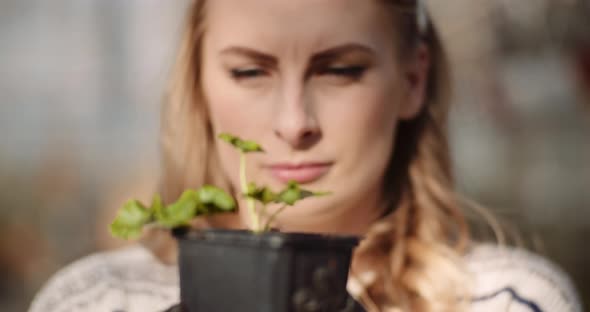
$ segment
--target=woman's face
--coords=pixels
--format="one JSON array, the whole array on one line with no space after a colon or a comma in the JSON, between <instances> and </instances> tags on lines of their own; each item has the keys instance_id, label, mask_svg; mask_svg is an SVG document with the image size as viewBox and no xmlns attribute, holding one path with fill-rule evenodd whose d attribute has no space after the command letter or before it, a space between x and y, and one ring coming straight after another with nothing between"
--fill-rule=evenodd
<instances>
[{"instance_id":1,"label":"woman's face","mask_svg":"<svg viewBox=\"0 0 590 312\"><path fill-rule=\"evenodd\" d=\"M381 213L381 183L390 159L398 120L415 117L421 103L427 60L402 65L397 54L394 31L383 6L374 1L344 0L215 0L207 3L202 56L202 89L215 133L227 132L260 143L267 152L248 155L247 173L249 180L279 190L290 180L298 181L306 189L332 192L329 196L303 200L280 215L276 226L286 231L361 232ZM239 189L239 154L227 144L219 143L217 147L223 169L235 189Z\"/></svg>"}]
</instances>

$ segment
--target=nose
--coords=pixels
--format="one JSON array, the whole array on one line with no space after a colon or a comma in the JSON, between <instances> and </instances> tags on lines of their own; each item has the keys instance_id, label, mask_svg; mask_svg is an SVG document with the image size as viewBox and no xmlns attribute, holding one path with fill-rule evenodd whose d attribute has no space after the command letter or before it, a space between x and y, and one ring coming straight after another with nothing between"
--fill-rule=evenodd
<instances>
[{"instance_id":1,"label":"nose","mask_svg":"<svg viewBox=\"0 0 590 312\"><path fill-rule=\"evenodd\" d=\"M309 148L317 142L321 136L320 126L315 115L313 101L310 95L305 92L304 88L300 87L294 87L284 90L280 96L276 117L274 123L274 132L277 137L288 144L294 149L305 149Z\"/></svg>"}]
</instances>

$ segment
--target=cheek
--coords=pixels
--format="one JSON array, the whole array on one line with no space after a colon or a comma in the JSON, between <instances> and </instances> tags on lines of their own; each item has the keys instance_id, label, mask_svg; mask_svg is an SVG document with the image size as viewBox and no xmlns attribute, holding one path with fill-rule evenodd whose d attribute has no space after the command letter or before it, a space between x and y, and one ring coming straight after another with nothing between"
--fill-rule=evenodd
<instances>
[{"instance_id":1,"label":"cheek","mask_svg":"<svg viewBox=\"0 0 590 312\"><path fill-rule=\"evenodd\" d=\"M216 68L211 62L207 62L204 68L202 82L204 98L208 108L212 126L215 133L228 132L239 136L243 138L254 139L260 139L259 133L269 124L270 112L268 108L269 97L269 92L260 92L256 90L252 90L242 87L220 68Z\"/></svg>"},{"instance_id":2,"label":"cheek","mask_svg":"<svg viewBox=\"0 0 590 312\"><path fill-rule=\"evenodd\" d=\"M331 145L333 155L337 155L340 164L338 176L347 178L341 179L347 188L372 192L379 187L391 157L398 119L397 115L401 99L398 92L383 83L358 88L340 97L338 103L334 102L333 106L339 106L341 109L333 109L324 116L327 124L324 130L326 139L335 143Z\"/></svg>"},{"instance_id":3,"label":"cheek","mask_svg":"<svg viewBox=\"0 0 590 312\"><path fill-rule=\"evenodd\" d=\"M214 135L221 133L230 133L246 139L250 139L262 142L263 135L267 133L269 116L268 110L264 108L265 99L258 94L246 92L241 88L219 68L212 68L211 62L206 62L202 74L203 97L209 113L210 120ZM216 139L216 149L224 172L234 186L239 185L239 153L228 144Z\"/></svg>"},{"instance_id":4,"label":"cheek","mask_svg":"<svg viewBox=\"0 0 590 312\"><path fill-rule=\"evenodd\" d=\"M222 74L219 70L213 70L211 65L205 65L202 82L204 101L207 105L212 126L215 133L224 132L229 132L236 134L233 130L241 128L245 119L242 113L239 109L245 103L240 103L239 97L235 94L236 92L232 90L232 86L227 82L231 81ZM213 62L205 62L205 64L210 64Z\"/></svg>"},{"instance_id":5,"label":"cheek","mask_svg":"<svg viewBox=\"0 0 590 312\"><path fill-rule=\"evenodd\" d=\"M398 120L399 97L395 91L383 84L378 84L362 87L358 87L335 98L325 99L333 104L323 111L324 122L321 122L327 137L331 137L341 142L345 148L353 144L350 148L377 148L385 142L392 141L396 124Z\"/></svg>"},{"instance_id":6,"label":"cheek","mask_svg":"<svg viewBox=\"0 0 590 312\"><path fill-rule=\"evenodd\" d=\"M351 142L355 143L356 156L353 161L376 167L375 170L382 170L389 160L396 129L397 121L397 104L395 99L388 90L379 90L379 91L366 96L363 109L358 111L354 116L351 116L351 125L357 125L348 132L353 136Z\"/></svg>"},{"instance_id":7,"label":"cheek","mask_svg":"<svg viewBox=\"0 0 590 312\"><path fill-rule=\"evenodd\" d=\"M219 91L221 86L205 82L203 81L205 103L208 106L209 114L214 135L224 132L236 134L236 129L242 128L241 124L244 119L232 109L233 104L231 95ZM222 168L233 184L237 178L237 165L239 161L238 153L229 145L215 139L217 152L219 156Z\"/></svg>"}]
</instances>

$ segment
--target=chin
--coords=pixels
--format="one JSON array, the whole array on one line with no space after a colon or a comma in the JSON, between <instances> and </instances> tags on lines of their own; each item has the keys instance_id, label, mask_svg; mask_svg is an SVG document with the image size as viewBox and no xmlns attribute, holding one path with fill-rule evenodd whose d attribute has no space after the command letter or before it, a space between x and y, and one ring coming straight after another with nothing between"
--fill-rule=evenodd
<instances>
[{"instance_id":1,"label":"chin","mask_svg":"<svg viewBox=\"0 0 590 312\"><path fill-rule=\"evenodd\" d=\"M333 198L327 198L333 195L328 195L323 198L308 198L301 201L292 206L286 208L277 218L277 225L281 230L294 231L312 231L308 228L318 229L321 230L321 225L330 220L330 216L335 216L340 214L334 210L340 207ZM273 211L279 207L275 206L268 210ZM317 230L313 232L322 232Z\"/></svg>"}]
</instances>

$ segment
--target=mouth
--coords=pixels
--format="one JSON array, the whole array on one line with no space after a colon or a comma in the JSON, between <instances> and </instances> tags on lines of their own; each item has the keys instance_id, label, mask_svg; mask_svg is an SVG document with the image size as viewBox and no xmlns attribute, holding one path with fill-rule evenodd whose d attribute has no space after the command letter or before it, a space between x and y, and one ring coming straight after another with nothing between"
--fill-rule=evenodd
<instances>
[{"instance_id":1,"label":"mouth","mask_svg":"<svg viewBox=\"0 0 590 312\"><path fill-rule=\"evenodd\" d=\"M318 180L330 170L332 163L326 162L306 162L297 164L289 163L284 163L274 164L267 167L274 178L284 183L291 181L294 181L301 184L309 183Z\"/></svg>"}]
</instances>

